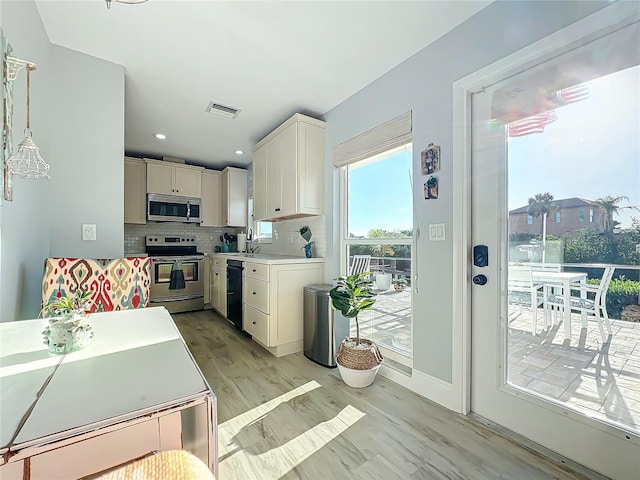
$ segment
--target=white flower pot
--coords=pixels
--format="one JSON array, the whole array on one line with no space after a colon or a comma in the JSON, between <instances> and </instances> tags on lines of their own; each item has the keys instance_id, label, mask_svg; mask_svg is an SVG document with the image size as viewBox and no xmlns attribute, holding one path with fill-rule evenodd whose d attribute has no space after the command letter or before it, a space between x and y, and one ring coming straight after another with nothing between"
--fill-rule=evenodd
<instances>
[{"instance_id":1,"label":"white flower pot","mask_svg":"<svg viewBox=\"0 0 640 480\"><path fill-rule=\"evenodd\" d=\"M389 273L375 273L374 275L376 287L379 290L384 291L388 290L391 286L392 280L392 275Z\"/></svg>"},{"instance_id":2,"label":"white flower pot","mask_svg":"<svg viewBox=\"0 0 640 480\"><path fill-rule=\"evenodd\" d=\"M355 388L363 388L372 384L380 367L381 364L367 370L357 370L346 367L337 362L338 369L344 382L349 386Z\"/></svg>"}]
</instances>

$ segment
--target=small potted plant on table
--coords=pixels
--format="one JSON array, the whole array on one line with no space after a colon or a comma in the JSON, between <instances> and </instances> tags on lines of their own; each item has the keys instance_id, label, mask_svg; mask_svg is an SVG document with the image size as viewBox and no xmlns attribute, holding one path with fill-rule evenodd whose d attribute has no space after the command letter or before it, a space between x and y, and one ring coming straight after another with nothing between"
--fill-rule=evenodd
<instances>
[{"instance_id":1,"label":"small potted plant on table","mask_svg":"<svg viewBox=\"0 0 640 480\"><path fill-rule=\"evenodd\" d=\"M404 291L408 283L405 277L397 277L393 282L394 289L397 291Z\"/></svg>"},{"instance_id":2,"label":"small potted plant on table","mask_svg":"<svg viewBox=\"0 0 640 480\"><path fill-rule=\"evenodd\" d=\"M50 353L57 354L65 354L86 347L93 336L92 326L87 314L93 303L91 299L93 292L77 290L75 294L58 298L43 308L44 315L50 315L49 324L43 332L44 342L48 347Z\"/></svg>"},{"instance_id":3,"label":"small potted plant on table","mask_svg":"<svg viewBox=\"0 0 640 480\"><path fill-rule=\"evenodd\" d=\"M375 294L372 290L373 282L369 281L370 272L364 272L338 278L336 287L330 290L330 296L332 300L332 307L341 312L343 316L349 319L354 318L356 323L356 338L348 337L343 340L338 349L336 356L338 368L343 379L347 385L357 388L362 388L368 386L373 382L383 360L382 356L376 344L368 339L361 339L358 316L363 311L372 308L375 303Z\"/></svg>"}]
</instances>

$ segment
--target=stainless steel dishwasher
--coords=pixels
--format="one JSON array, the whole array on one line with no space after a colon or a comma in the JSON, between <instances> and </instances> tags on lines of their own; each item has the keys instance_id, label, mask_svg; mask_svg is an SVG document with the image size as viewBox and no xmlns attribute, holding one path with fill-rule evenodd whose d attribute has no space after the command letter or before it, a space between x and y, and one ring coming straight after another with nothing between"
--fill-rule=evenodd
<instances>
[{"instance_id":1,"label":"stainless steel dishwasher","mask_svg":"<svg viewBox=\"0 0 640 480\"><path fill-rule=\"evenodd\" d=\"M243 331L242 289L243 287L242 276L243 267L241 261L228 259L227 264L227 319L237 328Z\"/></svg>"}]
</instances>

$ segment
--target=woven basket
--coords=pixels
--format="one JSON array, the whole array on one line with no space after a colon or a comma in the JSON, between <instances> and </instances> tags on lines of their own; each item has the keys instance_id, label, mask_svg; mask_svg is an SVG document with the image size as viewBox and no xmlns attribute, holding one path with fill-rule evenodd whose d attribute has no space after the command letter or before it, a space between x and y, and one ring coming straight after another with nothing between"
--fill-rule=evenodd
<instances>
[{"instance_id":1,"label":"woven basket","mask_svg":"<svg viewBox=\"0 0 640 480\"><path fill-rule=\"evenodd\" d=\"M357 370L369 370L379 365L384 360L376 344L370 340L361 338L360 343L368 346L368 349L354 349L348 346L346 342L351 341L355 342L356 338L350 337L343 340L338 349L336 356L338 362L345 367Z\"/></svg>"}]
</instances>

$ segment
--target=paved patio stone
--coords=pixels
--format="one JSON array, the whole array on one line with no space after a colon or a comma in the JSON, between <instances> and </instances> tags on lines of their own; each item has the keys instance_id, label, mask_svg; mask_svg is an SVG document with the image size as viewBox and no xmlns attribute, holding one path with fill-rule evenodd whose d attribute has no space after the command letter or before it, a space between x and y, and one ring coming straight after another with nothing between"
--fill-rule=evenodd
<instances>
[{"instance_id":1,"label":"paved patio stone","mask_svg":"<svg viewBox=\"0 0 640 480\"><path fill-rule=\"evenodd\" d=\"M517 309L510 315L508 345L508 358L517 366L527 365L527 370L509 370L509 382L521 388L565 403L569 406L620 424L640 433L640 323L633 323L612 319L612 335L609 342L603 344L597 324L589 319L587 328L581 328L580 314L572 314L572 335L570 340L564 340L564 328L562 324L554 325L547 331L539 331L535 337L531 333L531 310L524 309L521 313ZM543 359L554 356L556 360L547 366ZM539 328L545 324L540 311Z\"/></svg>"}]
</instances>

